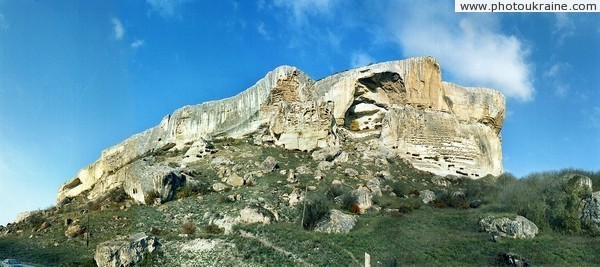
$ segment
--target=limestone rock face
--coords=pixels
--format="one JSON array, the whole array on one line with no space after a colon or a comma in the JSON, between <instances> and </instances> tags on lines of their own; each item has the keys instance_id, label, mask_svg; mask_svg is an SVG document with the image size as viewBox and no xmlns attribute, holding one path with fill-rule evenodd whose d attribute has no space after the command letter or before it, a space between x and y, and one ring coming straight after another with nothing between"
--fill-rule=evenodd
<instances>
[{"instance_id":1,"label":"limestone rock face","mask_svg":"<svg viewBox=\"0 0 600 267\"><path fill-rule=\"evenodd\" d=\"M230 98L181 108L163 118L158 125L103 151L99 159L79 172L59 189L58 201L85 193L89 199L94 199L111 189L121 186L136 200L143 201L143 196L151 189L170 195L167 191L176 186L181 177L174 168L145 161L147 157L162 153L183 153L181 163L190 164L214 152L210 143L217 138L239 138L251 135L256 144L279 146L286 149L309 151L340 146L340 142L367 140L374 140L386 154L407 158L416 168L442 175L461 175L476 178L489 174L498 175L502 172L502 160L500 131L504 120L505 108L505 97L493 90L481 88L467 88L442 81L440 67L432 57L420 57L380 63L346 71L315 81L297 68L286 66L276 68L250 88Z\"/></svg>"}]
</instances>

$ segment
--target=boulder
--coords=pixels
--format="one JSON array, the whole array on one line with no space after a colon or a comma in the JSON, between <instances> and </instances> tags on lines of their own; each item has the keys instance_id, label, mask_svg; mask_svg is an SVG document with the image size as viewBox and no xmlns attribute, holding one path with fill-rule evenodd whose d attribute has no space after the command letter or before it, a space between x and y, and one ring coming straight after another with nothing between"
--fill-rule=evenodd
<instances>
[{"instance_id":1,"label":"boulder","mask_svg":"<svg viewBox=\"0 0 600 267\"><path fill-rule=\"evenodd\" d=\"M228 186L222 183L219 182L212 185L212 190L216 192L221 192L227 189L228 187Z\"/></svg>"},{"instance_id":2,"label":"boulder","mask_svg":"<svg viewBox=\"0 0 600 267\"><path fill-rule=\"evenodd\" d=\"M129 240L111 241L107 241L99 244L96 249L94 255L94 259L99 267L119 267L138 266L142 263L145 253L151 253L157 250L161 245L156 237L149 237L142 233L138 233L131 236Z\"/></svg>"},{"instance_id":3,"label":"boulder","mask_svg":"<svg viewBox=\"0 0 600 267\"><path fill-rule=\"evenodd\" d=\"M419 196L424 204L428 204L433 202L436 200L436 196L434 192L428 189L420 191L419 192Z\"/></svg>"},{"instance_id":4,"label":"boulder","mask_svg":"<svg viewBox=\"0 0 600 267\"><path fill-rule=\"evenodd\" d=\"M231 165L234 163L229 159L224 157L218 156L220 157L214 157L216 158L212 159L210 164L214 166L222 166Z\"/></svg>"},{"instance_id":5,"label":"boulder","mask_svg":"<svg viewBox=\"0 0 600 267\"><path fill-rule=\"evenodd\" d=\"M526 238L534 238L538 232L538 228L535 224L524 217L518 216L512 218L501 216L487 216L479 221L479 225L481 230L489 233L500 235L499 236L515 238L521 239Z\"/></svg>"},{"instance_id":6,"label":"boulder","mask_svg":"<svg viewBox=\"0 0 600 267\"><path fill-rule=\"evenodd\" d=\"M234 173L228 177L223 179L223 183L224 182L228 185L235 187L240 187L244 185L244 179L236 174Z\"/></svg>"},{"instance_id":7,"label":"boulder","mask_svg":"<svg viewBox=\"0 0 600 267\"><path fill-rule=\"evenodd\" d=\"M66 237L70 238L74 238L86 232L86 228L85 227L78 224L75 224L68 226L67 229L64 234L65 234Z\"/></svg>"},{"instance_id":8,"label":"boulder","mask_svg":"<svg viewBox=\"0 0 600 267\"><path fill-rule=\"evenodd\" d=\"M530 266L530 264L528 260L526 260L521 256L517 254L513 253L502 253L498 255L498 259L501 264L506 266L521 267L526 267Z\"/></svg>"},{"instance_id":9,"label":"boulder","mask_svg":"<svg viewBox=\"0 0 600 267\"><path fill-rule=\"evenodd\" d=\"M278 164L277 160L273 157L272 156L268 156L261 164L261 168L264 170L268 171L272 171L278 168Z\"/></svg>"},{"instance_id":10,"label":"boulder","mask_svg":"<svg viewBox=\"0 0 600 267\"><path fill-rule=\"evenodd\" d=\"M580 209L579 217L582 223L583 224L596 229L600 230L600 191L592 193L590 197L582 200L581 211Z\"/></svg>"},{"instance_id":11,"label":"boulder","mask_svg":"<svg viewBox=\"0 0 600 267\"><path fill-rule=\"evenodd\" d=\"M321 161L317 166L317 170L322 171L326 171L331 169L332 168L334 164L332 162L326 161Z\"/></svg>"},{"instance_id":12,"label":"boulder","mask_svg":"<svg viewBox=\"0 0 600 267\"><path fill-rule=\"evenodd\" d=\"M354 215L346 214L338 210L333 209L329 211L316 225L313 231L319 232L339 234L344 234L349 232L354 226L357 220L358 216Z\"/></svg>"},{"instance_id":13,"label":"boulder","mask_svg":"<svg viewBox=\"0 0 600 267\"><path fill-rule=\"evenodd\" d=\"M333 161L341 152L340 148L338 147L326 147L315 151L311 154L314 161Z\"/></svg>"},{"instance_id":14,"label":"boulder","mask_svg":"<svg viewBox=\"0 0 600 267\"><path fill-rule=\"evenodd\" d=\"M355 196L356 202L357 207L358 205L358 213L362 214L366 212L366 210L373 206L372 197L373 196L371 192L368 188L364 186L361 186L357 189L352 191L351 193L354 198Z\"/></svg>"},{"instance_id":15,"label":"boulder","mask_svg":"<svg viewBox=\"0 0 600 267\"><path fill-rule=\"evenodd\" d=\"M273 213L266 209L261 207L247 207L240 211L240 214L237 220L238 222L246 224L260 223L261 224L269 224L276 219Z\"/></svg>"},{"instance_id":16,"label":"boulder","mask_svg":"<svg viewBox=\"0 0 600 267\"><path fill-rule=\"evenodd\" d=\"M368 180L367 181L367 187L371 192L374 196L382 196L382 191L380 185L380 180L377 178L372 178Z\"/></svg>"}]
</instances>

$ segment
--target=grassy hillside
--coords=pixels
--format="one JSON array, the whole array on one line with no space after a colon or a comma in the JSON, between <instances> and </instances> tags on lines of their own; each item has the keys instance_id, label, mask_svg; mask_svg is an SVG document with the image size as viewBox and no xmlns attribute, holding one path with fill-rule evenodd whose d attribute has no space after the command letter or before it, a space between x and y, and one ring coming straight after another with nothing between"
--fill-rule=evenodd
<instances>
[{"instance_id":1,"label":"grassy hillside","mask_svg":"<svg viewBox=\"0 0 600 267\"><path fill-rule=\"evenodd\" d=\"M255 178L255 184L218 192L210 191L210 185L220 181L219 168L211 165L209 158L186 167L186 172L194 174L195 186L178 189L176 200L152 207L134 203L120 190L115 190L104 198L89 202L82 198L63 206L51 208L10 227L12 233L0 235L0 258L18 258L38 266L94 266L93 253L99 243L141 232L158 237L163 246L162 250L145 257L143 265L158 266L190 264L199 266L214 265L281 266L300 265L360 266L365 252L371 254L372 266L417 265L458 265L462 266L501 265L499 256L504 253L516 253L534 265L600 265L600 258L595 256L600 249L600 238L595 229L582 224L578 219L579 203L590 194L572 189L567 180L570 174L584 175L592 179L595 192L600 190L600 173L572 170L537 173L518 179L509 174L473 180L457 178L443 178L414 169L400 159L366 159L358 156L356 146L348 145L343 148L350 154L350 161L337 163L332 169L322 171L322 179L315 179L317 164L308 153L256 146L240 140L225 140L214 145L220 150L213 157L224 157L232 160L229 170L241 173L253 171L268 155L277 158L279 169ZM332 208L350 213L357 212L350 192L371 177L379 177L383 195L373 197L374 206L359 216L356 226L347 234L326 234L307 230L307 220L319 220L319 214ZM501 238L499 242L493 242L489 233L479 231L478 220L489 214L517 214L527 217L541 229L534 239ZM278 222L267 225L236 225L232 234L227 235L212 223L212 218L237 215L242 208L258 204L277 212ZM68 219L77 221L87 229L87 233L73 238L65 237ZM306 209L302 204L290 205L282 196L301 189L306 198ZM313 171L308 174L296 174L297 182L288 182L282 170L294 170L303 165ZM422 203L418 192L429 188L436 193L436 201L426 205ZM156 160L175 164L180 153L155 155ZM301 219L304 210L316 216ZM469 207L473 202L482 203L477 208ZM380 175L383 170L390 175Z\"/></svg>"}]
</instances>

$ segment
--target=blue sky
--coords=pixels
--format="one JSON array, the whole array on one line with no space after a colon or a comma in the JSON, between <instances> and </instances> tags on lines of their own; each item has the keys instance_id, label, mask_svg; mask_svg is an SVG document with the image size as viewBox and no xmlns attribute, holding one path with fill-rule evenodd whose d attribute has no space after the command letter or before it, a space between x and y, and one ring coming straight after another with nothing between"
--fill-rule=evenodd
<instances>
[{"instance_id":1,"label":"blue sky","mask_svg":"<svg viewBox=\"0 0 600 267\"><path fill-rule=\"evenodd\" d=\"M128 1L54 1L0 0L0 225L12 221L17 212L48 207L54 204L58 187L100 156L101 151L134 134L158 124L162 117L180 107L234 95L255 83L269 71L280 65L294 65L316 79L350 68L370 63L427 55L436 56L442 67L444 80L465 85L495 87L507 96L507 118L502 132L505 170L521 177L531 172L573 167L594 170L600 170L600 15L579 13L454 14L453 1L425 0L411 1L279 0L245 1L166 0Z\"/></svg>"}]
</instances>

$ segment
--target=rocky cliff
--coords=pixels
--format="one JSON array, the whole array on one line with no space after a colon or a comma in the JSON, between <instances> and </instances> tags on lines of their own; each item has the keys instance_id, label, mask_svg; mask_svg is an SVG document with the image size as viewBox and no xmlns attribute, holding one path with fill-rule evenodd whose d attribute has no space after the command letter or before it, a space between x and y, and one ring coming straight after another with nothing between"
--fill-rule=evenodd
<instances>
[{"instance_id":1,"label":"rocky cliff","mask_svg":"<svg viewBox=\"0 0 600 267\"><path fill-rule=\"evenodd\" d=\"M500 131L504 120L505 99L499 92L482 88L467 88L441 81L440 67L432 57L420 57L371 65L343 72L315 81L295 67L283 66L270 72L253 86L231 98L184 107L163 118L159 125L129 138L116 146L106 149L98 160L80 171L59 189L58 202L85 193L87 198L97 198L113 188L122 187L135 200L143 202L146 191L159 191L161 198L170 198L168 189L186 181L186 176L181 169L172 165L152 162L150 155L177 152L184 154L179 163L186 165L211 154L211 141L220 138L239 138L251 136L256 145L272 145L295 150L310 151L326 147L338 146L346 142L366 142L389 155L405 158L417 168L441 175L460 175L475 178L489 174L498 175L502 172L502 160Z\"/></svg>"}]
</instances>

